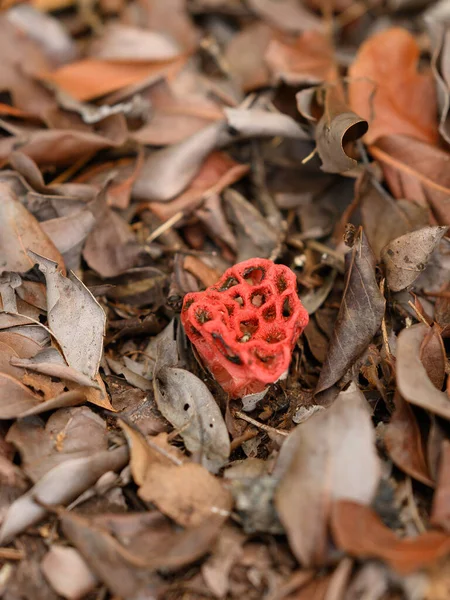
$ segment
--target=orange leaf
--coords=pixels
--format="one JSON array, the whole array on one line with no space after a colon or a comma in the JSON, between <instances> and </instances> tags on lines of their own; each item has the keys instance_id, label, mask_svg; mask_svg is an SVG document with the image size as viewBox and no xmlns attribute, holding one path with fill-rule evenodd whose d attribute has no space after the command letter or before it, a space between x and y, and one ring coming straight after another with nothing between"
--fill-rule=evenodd
<instances>
[{"instance_id":1,"label":"orange leaf","mask_svg":"<svg viewBox=\"0 0 450 600\"><path fill-rule=\"evenodd\" d=\"M434 82L431 73L419 74L417 70L420 49L413 36L406 30L399 28L393 28L374 35L361 46L355 61L350 68L349 98L351 109L369 122L369 130L365 137L366 142L371 144L383 135L404 134L426 142L435 143L438 138L437 113L437 102Z\"/></svg>"},{"instance_id":2,"label":"orange leaf","mask_svg":"<svg viewBox=\"0 0 450 600\"><path fill-rule=\"evenodd\" d=\"M402 574L406 574L416 571L450 553L450 538L448 534L437 531L430 531L413 538L402 539L397 536L394 531L385 526L379 517L371 508L346 500L335 503L332 510L331 528L336 545L341 549L352 555L362 558L378 558L389 564L393 569Z\"/></svg>"},{"instance_id":3,"label":"orange leaf","mask_svg":"<svg viewBox=\"0 0 450 600\"><path fill-rule=\"evenodd\" d=\"M172 61L153 63L115 62L89 58L65 65L55 71L40 74L40 79L52 83L79 101L87 101L150 78L158 79L167 74L170 70L175 69L183 64L186 59L180 58Z\"/></svg>"}]
</instances>

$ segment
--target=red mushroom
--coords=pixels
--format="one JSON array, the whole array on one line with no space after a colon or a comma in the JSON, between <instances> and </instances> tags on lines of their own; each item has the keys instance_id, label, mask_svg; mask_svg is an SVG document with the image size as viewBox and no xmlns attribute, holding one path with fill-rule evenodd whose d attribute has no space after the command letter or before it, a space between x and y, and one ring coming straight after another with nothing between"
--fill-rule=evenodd
<instances>
[{"instance_id":1,"label":"red mushroom","mask_svg":"<svg viewBox=\"0 0 450 600\"><path fill-rule=\"evenodd\" d=\"M267 259L254 258L240 263L227 270L216 284L201 292L189 293L185 296L181 316L186 332L205 364L223 389L235 398L262 392L269 384L278 380L288 368L296 341L308 323L308 314L298 298L296 276L287 266L278 265Z\"/></svg>"}]
</instances>

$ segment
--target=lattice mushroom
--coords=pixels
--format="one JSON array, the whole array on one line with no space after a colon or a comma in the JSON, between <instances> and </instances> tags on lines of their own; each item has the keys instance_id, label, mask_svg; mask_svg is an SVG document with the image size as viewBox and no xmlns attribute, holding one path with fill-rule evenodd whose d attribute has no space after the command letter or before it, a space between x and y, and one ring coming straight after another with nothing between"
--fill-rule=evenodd
<instances>
[{"instance_id":1,"label":"lattice mushroom","mask_svg":"<svg viewBox=\"0 0 450 600\"><path fill-rule=\"evenodd\" d=\"M186 332L205 364L223 389L235 398L262 392L269 384L278 380L288 368L296 341L308 322L308 314L297 296L297 287L295 275L289 268L266 259L255 258L240 263L227 270L216 284L201 292L191 293L185 295L181 317Z\"/></svg>"}]
</instances>

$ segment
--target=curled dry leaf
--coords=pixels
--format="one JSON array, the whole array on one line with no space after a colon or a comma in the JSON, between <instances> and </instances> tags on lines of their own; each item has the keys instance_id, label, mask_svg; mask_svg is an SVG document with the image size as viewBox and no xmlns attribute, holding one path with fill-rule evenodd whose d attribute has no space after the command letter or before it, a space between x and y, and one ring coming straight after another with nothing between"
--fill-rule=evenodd
<instances>
[{"instance_id":1,"label":"curled dry leaf","mask_svg":"<svg viewBox=\"0 0 450 600\"><path fill-rule=\"evenodd\" d=\"M281 479L275 497L276 508L287 533L290 545L297 559L305 566L325 564L327 559L328 527L331 503L340 499L350 499L368 505L373 499L380 478L380 468L375 446L375 436L365 398L359 390L355 389L349 392L342 392L330 408L313 416L294 430L287 439L280 453L278 468L281 472Z\"/></svg>"},{"instance_id":2,"label":"curled dry leaf","mask_svg":"<svg viewBox=\"0 0 450 600\"><path fill-rule=\"evenodd\" d=\"M434 487L434 482L431 476L426 460L424 442L420 428L414 413L410 405L403 399L398 391L397 392L394 399L396 408L391 419L386 428L384 436L384 441L389 455L395 464L403 471L415 479L431 487Z\"/></svg>"},{"instance_id":3,"label":"curled dry leaf","mask_svg":"<svg viewBox=\"0 0 450 600\"><path fill-rule=\"evenodd\" d=\"M450 171L448 167L450 160L450 154L439 147L401 135L389 135L378 140L376 144L370 147L370 151L374 158L381 164L385 178L393 195L397 198L404 198L415 201L431 211L437 222L442 225L450 225Z\"/></svg>"},{"instance_id":4,"label":"curled dry leaf","mask_svg":"<svg viewBox=\"0 0 450 600\"><path fill-rule=\"evenodd\" d=\"M413 283L425 268L433 252L446 232L448 228L436 226L434 227L427 227L405 234L398 238L393 240L382 249L381 253L381 257L386 269L386 279L389 287L394 292L402 290Z\"/></svg>"},{"instance_id":5,"label":"curled dry leaf","mask_svg":"<svg viewBox=\"0 0 450 600\"><path fill-rule=\"evenodd\" d=\"M322 161L322 170L329 173L342 173L357 166L357 161L348 154L349 143L356 141L366 133L368 128L367 122L349 109L344 101L342 92L339 86L328 86L325 91L324 112L316 127L315 134L318 153Z\"/></svg>"},{"instance_id":6,"label":"curled dry leaf","mask_svg":"<svg viewBox=\"0 0 450 600\"><path fill-rule=\"evenodd\" d=\"M346 255L346 282L342 300L326 359L324 363L316 390L316 394L330 387L342 377L354 362L365 350L380 327L385 308L385 301L378 287L375 274L375 259L364 233L360 229L351 252Z\"/></svg>"},{"instance_id":7,"label":"curled dry leaf","mask_svg":"<svg viewBox=\"0 0 450 600\"><path fill-rule=\"evenodd\" d=\"M56 263L31 251L30 255L39 265L40 270L44 273L47 284L47 306L49 326L59 343L69 366L94 379L97 374L103 349L103 338L106 320L105 312L84 284L72 273L67 278L59 271Z\"/></svg>"},{"instance_id":8,"label":"curled dry leaf","mask_svg":"<svg viewBox=\"0 0 450 600\"><path fill-rule=\"evenodd\" d=\"M153 378L156 403L161 413L179 432L188 450L200 454L202 463L209 471L216 472L227 462L230 452L230 443L227 428L217 403L205 384L193 374L183 369L167 367L163 367L158 370Z\"/></svg>"},{"instance_id":9,"label":"curled dry leaf","mask_svg":"<svg viewBox=\"0 0 450 600\"><path fill-rule=\"evenodd\" d=\"M420 358L420 352L423 341L429 330L427 326L420 323L401 331L397 340L397 363L396 376L398 389L404 398L410 403L425 409L450 421L450 400L446 393L439 391L432 383Z\"/></svg>"},{"instance_id":10,"label":"curled dry leaf","mask_svg":"<svg viewBox=\"0 0 450 600\"><path fill-rule=\"evenodd\" d=\"M369 122L369 129L364 140L371 144L384 135L403 134L424 142L435 143L438 137L436 117L437 101L431 73L419 73L417 69L420 52L420 47L412 35L406 29L392 28L375 34L362 45L355 61L349 69L349 98L351 108Z\"/></svg>"},{"instance_id":11,"label":"curled dry leaf","mask_svg":"<svg viewBox=\"0 0 450 600\"><path fill-rule=\"evenodd\" d=\"M336 545L342 550L358 558L377 558L384 561L393 569L403 575L414 572L438 560L450 552L450 535L439 531L428 531L416 537L407 539L399 539L392 530L385 526L379 517L370 507L354 502L341 500L333 505L332 510L331 528Z\"/></svg>"},{"instance_id":12,"label":"curled dry leaf","mask_svg":"<svg viewBox=\"0 0 450 600\"><path fill-rule=\"evenodd\" d=\"M57 545L52 545L50 549L41 562L41 568L46 578L55 592L69 600L80 600L97 586L98 581L91 571L88 565L74 548Z\"/></svg>"},{"instance_id":13,"label":"curled dry leaf","mask_svg":"<svg viewBox=\"0 0 450 600\"><path fill-rule=\"evenodd\" d=\"M128 460L128 449L123 446L111 451L101 451L86 457L69 460L53 468L28 491L11 505L6 515L0 530L0 544L6 544L16 535L42 519L46 513L44 506L66 504L76 498L94 484L106 471L116 471L124 467Z\"/></svg>"}]
</instances>

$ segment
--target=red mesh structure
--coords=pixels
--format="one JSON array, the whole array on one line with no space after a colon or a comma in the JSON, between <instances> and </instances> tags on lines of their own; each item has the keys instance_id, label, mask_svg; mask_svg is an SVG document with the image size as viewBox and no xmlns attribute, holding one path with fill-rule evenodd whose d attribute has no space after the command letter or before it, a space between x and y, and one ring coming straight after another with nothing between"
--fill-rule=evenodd
<instances>
[{"instance_id":1,"label":"red mesh structure","mask_svg":"<svg viewBox=\"0 0 450 600\"><path fill-rule=\"evenodd\" d=\"M308 322L308 314L298 298L296 276L287 266L278 265L267 259L254 258L240 263L227 270L216 284L201 292L189 293L185 296L181 316L186 332L205 364L225 391L235 398L262 391L271 383L276 381L288 368L295 343Z\"/></svg>"}]
</instances>

